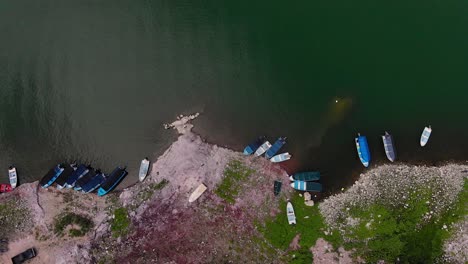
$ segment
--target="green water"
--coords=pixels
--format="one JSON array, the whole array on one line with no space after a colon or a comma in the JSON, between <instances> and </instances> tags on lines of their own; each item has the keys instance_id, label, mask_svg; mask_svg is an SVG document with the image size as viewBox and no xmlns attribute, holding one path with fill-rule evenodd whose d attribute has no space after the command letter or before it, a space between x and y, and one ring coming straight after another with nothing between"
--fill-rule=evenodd
<instances>
[{"instance_id":1,"label":"green water","mask_svg":"<svg viewBox=\"0 0 468 264\"><path fill-rule=\"evenodd\" d=\"M324 172L323 182L328 192L353 182L352 176L362 170L356 154L353 138L358 131L368 136L372 154L372 165L386 162L380 136L386 129L394 135L400 161L433 163L448 160L464 160L468 153L465 98L468 94L468 2L459 0L441 1L269 1L86 1L0 1L0 166L6 169L1 181L7 181L6 167L14 162L24 182L37 179L52 165L65 159L91 162L94 166L110 171L115 165L127 164L131 173L125 183L135 181L139 162L143 156L158 157L176 136L162 129L162 123L172 121L177 114L198 111L203 113L196 123L196 131L212 142L240 150L257 135L266 134L272 142L280 135L289 137L285 150L293 154L293 159L282 165L290 172L307 169L319 169ZM419 137L423 127L430 124L435 130L427 147L419 148Z\"/></svg>"}]
</instances>

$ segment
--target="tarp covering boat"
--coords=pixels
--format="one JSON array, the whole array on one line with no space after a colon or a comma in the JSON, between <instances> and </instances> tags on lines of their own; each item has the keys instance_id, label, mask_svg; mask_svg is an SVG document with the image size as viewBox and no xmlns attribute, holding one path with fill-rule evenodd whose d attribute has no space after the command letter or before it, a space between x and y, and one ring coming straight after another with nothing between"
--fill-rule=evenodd
<instances>
[{"instance_id":1,"label":"tarp covering boat","mask_svg":"<svg viewBox=\"0 0 468 264\"><path fill-rule=\"evenodd\" d=\"M293 181L295 182L291 183L291 187L292 187L297 190L304 191L321 192L322 190L322 185L319 183L314 182L298 181Z\"/></svg>"},{"instance_id":2,"label":"tarp covering boat","mask_svg":"<svg viewBox=\"0 0 468 264\"><path fill-rule=\"evenodd\" d=\"M383 143L386 155L388 159L392 162L394 162L396 159L396 154L395 147L393 141L393 137L387 132L384 133L386 134L382 136Z\"/></svg>"},{"instance_id":3,"label":"tarp covering boat","mask_svg":"<svg viewBox=\"0 0 468 264\"><path fill-rule=\"evenodd\" d=\"M82 186L82 191L86 193L89 193L93 191L99 187L104 181L105 179L104 174L98 171L97 170L96 177L95 175L92 179Z\"/></svg>"},{"instance_id":4,"label":"tarp covering boat","mask_svg":"<svg viewBox=\"0 0 468 264\"><path fill-rule=\"evenodd\" d=\"M265 152L271 148L271 143L268 141L267 141L264 143L256 150L255 155L256 156L260 156L264 154Z\"/></svg>"},{"instance_id":5,"label":"tarp covering boat","mask_svg":"<svg viewBox=\"0 0 468 264\"><path fill-rule=\"evenodd\" d=\"M77 168L68 178L66 182L66 188L71 188L75 186L76 181L89 172L92 168L83 164L82 164L77 167Z\"/></svg>"},{"instance_id":6,"label":"tarp covering boat","mask_svg":"<svg viewBox=\"0 0 468 264\"><path fill-rule=\"evenodd\" d=\"M288 222L290 225L295 224L296 224L296 218L294 210L292 204L289 202L288 201L286 210L287 214Z\"/></svg>"},{"instance_id":7,"label":"tarp covering boat","mask_svg":"<svg viewBox=\"0 0 468 264\"><path fill-rule=\"evenodd\" d=\"M290 180L292 181L296 180L303 181L316 181L320 179L320 172L316 171L311 171L313 172L305 172L295 173L294 175L290 176Z\"/></svg>"},{"instance_id":8,"label":"tarp covering boat","mask_svg":"<svg viewBox=\"0 0 468 264\"><path fill-rule=\"evenodd\" d=\"M356 147L357 149L358 155L362 164L366 167L368 167L370 162L370 153L366 137L359 134L358 133L358 137L355 138Z\"/></svg>"},{"instance_id":9,"label":"tarp covering boat","mask_svg":"<svg viewBox=\"0 0 468 264\"><path fill-rule=\"evenodd\" d=\"M425 127L421 135L420 141L420 145L423 146L425 146L427 143L432 132L432 129L430 125L429 127Z\"/></svg>"},{"instance_id":10,"label":"tarp covering boat","mask_svg":"<svg viewBox=\"0 0 468 264\"><path fill-rule=\"evenodd\" d=\"M252 142L246 147L245 148L243 153L245 154L243 155L250 155L254 153L264 142L265 144L266 138L265 136L262 136L256 139L256 140Z\"/></svg>"},{"instance_id":11,"label":"tarp covering boat","mask_svg":"<svg viewBox=\"0 0 468 264\"><path fill-rule=\"evenodd\" d=\"M286 142L286 137L280 137L266 152L265 158L266 157L267 159L271 159L281 148Z\"/></svg>"},{"instance_id":12,"label":"tarp covering boat","mask_svg":"<svg viewBox=\"0 0 468 264\"><path fill-rule=\"evenodd\" d=\"M59 164L58 164L47 173L41 180L39 184L44 188L46 188L53 184L56 179L64 170L64 168Z\"/></svg>"},{"instance_id":13,"label":"tarp covering boat","mask_svg":"<svg viewBox=\"0 0 468 264\"><path fill-rule=\"evenodd\" d=\"M287 152L286 153L282 153L274 156L270 159L271 162L276 163L286 161L288 160L293 156Z\"/></svg>"},{"instance_id":14,"label":"tarp covering boat","mask_svg":"<svg viewBox=\"0 0 468 264\"><path fill-rule=\"evenodd\" d=\"M281 193L282 182L278 180L275 180L274 183L274 192L275 196L279 195L280 191Z\"/></svg>"},{"instance_id":15,"label":"tarp covering boat","mask_svg":"<svg viewBox=\"0 0 468 264\"><path fill-rule=\"evenodd\" d=\"M11 188L15 188L17 185L17 175L16 168L12 166L10 166L8 171L9 175L9 179L11 187Z\"/></svg>"},{"instance_id":16,"label":"tarp covering boat","mask_svg":"<svg viewBox=\"0 0 468 264\"><path fill-rule=\"evenodd\" d=\"M90 169L86 174L76 181L74 188L74 190L80 191L81 189L82 191L82 186L83 186L87 183L93 178L96 176L97 172L96 170Z\"/></svg>"},{"instance_id":17,"label":"tarp covering boat","mask_svg":"<svg viewBox=\"0 0 468 264\"><path fill-rule=\"evenodd\" d=\"M67 180L73 173L76 169L76 167L73 163L72 165L67 164L63 164L64 170L57 178L55 181L56 185L57 183L57 188L60 189L64 188Z\"/></svg>"},{"instance_id":18,"label":"tarp covering boat","mask_svg":"<svg viewBox=\"0 0 468 264\"><path fill-rule=\"evenodd\" d=\"M115 188L128 173L125 169L126 168L117 167L101 185L99 189L98 190L98 196L102 196L106 194Z\"/></svg>"},{"instance_id":19,"label":"tarp covering boat","mask_svg":"<svg viewBox=\"0 0 468 264\"><path fill-rule=\"evenodd\" d=\"M139 171L139 181L143 181L146 177L148 173L149 169L150 163L148 159L149 158L142 159Z\"/></svg>"}]
</instances>

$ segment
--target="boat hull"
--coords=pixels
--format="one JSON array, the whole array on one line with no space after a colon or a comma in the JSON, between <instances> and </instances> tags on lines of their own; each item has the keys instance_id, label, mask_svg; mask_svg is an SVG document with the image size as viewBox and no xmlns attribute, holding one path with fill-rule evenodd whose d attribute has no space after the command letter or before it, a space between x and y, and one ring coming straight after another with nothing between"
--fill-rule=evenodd
<instances>
[{"instance_id":1,"label":"boat hull","mask_svg":"<svg viewBox=\"0 0 468 264\"><path fill-rule=\"evenodd\" d=\"M191 203L197 200L207 189L207 188L204 184L200 184L194 191L190 196L189 198L189 202Z\"/></svg>"},{"instance_id":2,"label":"boat hull","mask_svg":"<svg viewBox=\"0 0 468 264\"><path fill-rule=\"evenodd\" d=\"M385 135L382 136L383 143L386 155L389 161L394 162L396 159L396 154L393 138L389 133L385 132Z\"/></svg>"},{"instance_id":3,"label":"boat hull","mask_svg":"<svg viewBox=\"0 0 468 264\"><path fill-rule=\"evenodd\" d=\"M60 175L55 181L56 184L58 189L63 189L68 179L73 173L76 169L76 166L66 164L68 165L64 165L64 170Z\"/></svg>"},{"instance_id":4,"label":"boat hull","mask_svg":"<svg viewBox=\"0 0 468 264\"><path fill-rule=\"evenodd\" d=\"M102 196L108 193L114 189L123 179L128 173L124 168L117 167L102 184L99 188L98 191L98 196Z\"/></svg>"},{"instance_id":5,"label":"boat hull","mask_svg":"<svg viewBox=\"0 0 468 264\"><path fill-rule=\"evenodd\" d=\"M355 138L355 141L358 155L361 162L365 167L368 167L370 163L370 153L367 141L367 138L364 136L360 136L359 134L359 136Z\"/></svg>"},{"instance_id":6,"label":"boat hull","mask_svg":"<svg viewBox=\"0 0 468 264\"><path fill-rule=\"evenodd\" d=\"M281 193L282 182L278 180L275 180L274 183L274 194L275 196L279 195L280 191Z\"/></svg>"},{"instance_id":7,"label":"boat hull","mask_svg":"<svg viewBox=\"0 0 468 264\"><path fill-rule=\"evenodd\" d=\"M8 171L9 175L9 179L11 187L12 189L16 188L17 184L17 175L16 168L14 167L10 167L10 169Z\"/></svg>"},{"instance_id":8,"label":"boat hull","mask_svg":"<svg viewBox=\"0 0 468 264\"><path fill-rule=\"evenodd\" d=\"M41 180L39 184L44 188L46 188L53 184L55 181L60 175L64 170L64 169L60 164L49 170L49 171Z\"/></svg>"},{"instance_id":9,"label":"boat hull","mask_svg":"<svg viewBox=\"0 0 468 264\"><path fill-rule=\"evenodd\" d=\"M66 188L73 188L75 185L76 181L77 181L82 177L88 173L90 171L91 167L81 164L72 174L67 180L66 184L65 185Z\"/></svg>"},{"instance_id":10,"label":"boat hull","mask_svg":"<svg viewBox=\"0 0 468 264\"><path fill-rule=\"evenodd\" d=\"M266 140L263 136L256 139L256 140L251 143L246 147L245 148L243 152L244 155L250 155L254 153Z\"/></svg>"},{"instance_id":11,"label":"boat hull","mask_svg":"<svg viewBox=\"0 0 468 264\"><path fill-rule=\"evenodd\" d=\"M150 164L149 160L145 158L145 159L142 160L139 171L139 180L140 182L144 180L146 177L148 173Z\"/></svg>"},{"instance_id":12,"label":"boat hull","mask_svg":"<svg viewBox=\"0 0 468 264\"><path fill-rule=\"evenodd\" d=\"M286 209L288 221L289 225L296 224L296 218L293 206L292 205L290 202L288 202L286 207L287 211Z\"/></svg>"},{"instance_id":13,"label":"boat hull","mask_svg":"<svg viewBox=\"0 0 468 264\"><path fill-rule=\"evenodd\" d=\"M293 155L291 155L287 152L285 153L283 153L275 156L270 159L271 162L276 163L277 163L289 160L292 156Z\"/></svg>"},{"instance_id":14,"label":"boat hull","mask_svg":"<svg viewBox=\"0 0 468 264\"><path fill-rule=\"evenodd\" d=\"M262 155L271 148L272 145L271 144L269 141L267 141L264 143L256 150L255 155L256 156L260 156Z\"/></svg>"},{"instance_id":15,"label":"boat hull","mask_svg":"<svg viewBox=\"0 0 468 264\"><path fill-rule=\"evenodd\" d=\"M73 190L80 191L82 190L82 186L85 186L89 181L95 177L98 172L92 169L91 169L84 175L79 179L76 182Z\"/></svg>"},{"instance_id":16,"label":"boat hull","mask_svg":"<svg viewBox=\"0 0 468 264\"><path fill-rule=\"evenodd\" d=\"M295 182L291 183L291 187L292 187L297 190L302 191L321 192L322 190L322 185L319 183L314 182L298 181L293 181Z\"/></svg>"},{"instance_id":17,"label":"boat hull","mask_svg":"<svg viewBox=\"0 0 468 264\"><path fill-rule=\"evenodd\" d=\"M320 172L301 172L299 173L295 173L294 175L290 176L290 180L293 181L297 180L302 181L316 181L320 179Z\"/></svg>"},{"instance_id":18,"label":"boat hull","mask_svg":"<svg viewBox=\"0 0 468 264\"><path fill-rule=\"evenodd\" d=\"M284 137L280 137L266 152L265 156L267 159L271 159L281 148L286 142L286 138Z\"/></svg>"},{"instance_id":19,"label":"boat hull","mask_svg":"<svg viewBox=\"0 0 468 264\"><path fill-rule=\"evenodd\" d=\"M100 173L97 174L97 175L93 177L90 181L83 186L82 187L82 192L87 193L89 193L93 191L99 187L104 181L105 179L104 174Z\"/></svg>"},{"instance_id":20,"label":"boat hull","mask_svg":"<svg viewBox=\"0 0 468 264\"><path fill-rule=\"evenodd\" d=\"M425 127L421 135L420 141L420 145L423 147L428 143L430 136L432 132L432 130L430 126L429 127Z\"/></svg>"}]
</instances>

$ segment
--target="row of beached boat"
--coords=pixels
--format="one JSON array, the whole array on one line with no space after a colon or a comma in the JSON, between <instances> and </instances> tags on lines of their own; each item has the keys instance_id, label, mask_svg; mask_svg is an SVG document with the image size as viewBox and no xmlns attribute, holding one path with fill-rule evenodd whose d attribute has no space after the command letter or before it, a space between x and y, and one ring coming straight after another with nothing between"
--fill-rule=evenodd
<instances>
[{"instance_id":1,"label":"row of beached boat","mask_svg":"<svg viewBox=\"0 0 468 264\"><path fill-rule=\"evenodd\" d=\"M282 162L290 159L292 156L290 153L286 152L279 154L277 154L282 147L286 144L286 137L280 137L275 141L273 145L267 140L265 136L261 136L249 144L244 150L244 155L248 155L261 156L265 153L265 158L269 159L271 162L276 163Z\"/></svg>"},{"instance_id":2,"label":"row of beached boat","mask_svg":"<svg viewBox=\"0 0 468 264\"><path fill-rule=\"evenodd\" d=\"M358 135L355 139L356 148L357 150L358 156L362 164L366 167L368 167L370 163L371 157L369 148L366 136L363 136L358 133ZM386 131L382 138L383 144L386 155L388 159L393 163L396 159L396 153L394 141L392 136ZM420 144L422 148L427 144L429 139L432 132L431 126L429 126L424 128L420 138Z\"/></svg>"}]
</instances>

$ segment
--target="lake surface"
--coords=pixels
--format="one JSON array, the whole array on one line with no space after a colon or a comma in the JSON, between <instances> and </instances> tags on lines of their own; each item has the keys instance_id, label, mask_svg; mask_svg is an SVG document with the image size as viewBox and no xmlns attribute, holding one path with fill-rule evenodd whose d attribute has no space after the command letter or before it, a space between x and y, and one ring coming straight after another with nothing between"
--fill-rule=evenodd
<instances>
[{"instance_id":1,"label":"lake surface","mask_svg":"<svg viewBox=\"0 0 468 264\"><path fill-rule=\"evenodd\" d=\"M117 165L127 165L130 172L126 185L137 180L136 171L142 158L148 156L154 159L164 151L177 136L163 129L162 123L173 121L178 114L200 111L202 115L195 123L196 131L209 141L238 150L259 135L267 135L272 142L279 136L288 136L288 143L284 149L293 154L293 159L282 165L290 172L316 168L323 172L323 184L328 193L354 182L353 176L364 170L357 157L353 138L359 132L368 136L373 165L386 162L380 136L386 130L393 134L396 143L399 162L431 163L449 160L465 161L468 154L468 103L468 2L460 0L438 1L297 1L293 2L275 1L110 1L12 1L0 0L0 168L5 168L0 181L7 182L7 166L14 163L23 182L39 179L53 164L66 160L79 160L109 171ZM434 133L425 149L419 146L419 137L424 126L431 124Z\"/></svg>"}]
</instances>

